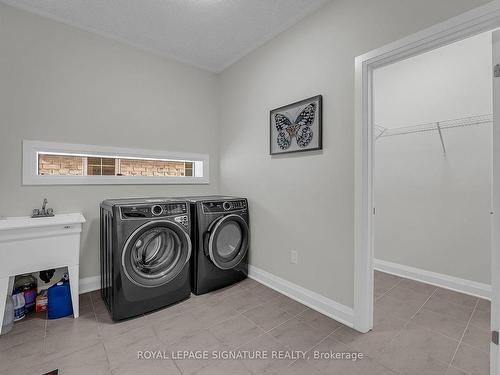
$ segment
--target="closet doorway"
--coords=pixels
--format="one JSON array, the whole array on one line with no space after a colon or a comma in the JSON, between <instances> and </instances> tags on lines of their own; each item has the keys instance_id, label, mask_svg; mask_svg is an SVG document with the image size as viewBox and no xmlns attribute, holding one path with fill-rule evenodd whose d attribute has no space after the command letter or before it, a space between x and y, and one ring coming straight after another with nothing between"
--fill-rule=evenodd
<instances>
[{"instance_id":1,"label":"closet doorway","mask_svg":"<svg viewBox=\"0 0 500 375\"><path fill-rule=\"evenodd\" d=\"M361 332L367 332L373 328L374 284L373 276L374 266L374 255L378 255L374 249L377 211L375 203L375 174L376 170L375 151L377 144L383 137L377 138L384 129L375 127L378 125L388 129L392 127L375 123L374 98L374 70L411 58L466 39L488 31L492 32L492 63L489 68L493 89L493 124L489 125L492 131L492 169L491 208L485 213L490 215L491 234L490 251L492 299L491 310L491 326L493 341L489 346L491 362L491 374L500 375L500 349L496 343L500 324L500 280L499 276L500 262L500 95L500 79L492 76L500 77L500 33L494 30L500 28L500 1L495 1L429 28L413 35L357 57L355 64L356 75L355 88L355 201L354 310L354 328ZM450 157L453 141L446 144L445 131L450 134L459 128L458 123L466 118L471 122L489 121L487 112L455 118L446 118L432 119L423 123L406 124L400 127L427 126L436 126L426 134L434 133L438 138L438 145L441 149L441 157ZM471 129L488 125L469 124L461 127ZM413 135L409 134L392 135L392 137L408 137ZM476 291L486 283L478 282L480 287ZM444 130L441 123L449 127ZM428 163L428 168L432 168L432 164ZM489 327L484 327L487 333Z\"/></svg>"},{"instance_id":2,"label":"closet doorway","mask_svg":"<svg viewBox=\"0 0 500 375\"><path fill-rule=\"evenodd\" d=\"M492 50L492 32L488 32L373 70L374 156L374 204L376 211L374 222L374 266L376 270L396 274L484 298L491 298L490 263L491 233L490 229L492 152L492 81L491 72Z\"/></svg>"},{"instance_id":3,"label":"closet doorway","mask_svg":"<svg viewBox=\"0 0 500 375\"><path fill-rule=\"evenodd\" d=\"M374 150L374 269L374 330L392 316L391 324L402 330L387 347L393 351L414 337L407 331L421 335L421 340L443 340L442 347L449 346L446 353L426 353L431 358L441 361L453 371L479 374L486 370L489 362L491 277L491 230L490 226L492 158L492 33L488 32L373 70ZM428 372L441 370L441 364L426 364ZM397 356L403 359L407 353L403 352Z\"/></svg>"}]
</instances>

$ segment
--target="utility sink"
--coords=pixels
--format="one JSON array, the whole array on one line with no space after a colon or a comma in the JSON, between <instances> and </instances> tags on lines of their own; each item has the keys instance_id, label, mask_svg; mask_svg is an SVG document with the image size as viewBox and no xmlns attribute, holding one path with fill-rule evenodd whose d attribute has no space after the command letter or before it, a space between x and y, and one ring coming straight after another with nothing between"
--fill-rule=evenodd
<instances>
[{"instance_id":1,"label":"utility sink","mask_svg":"<svg viewBox=\"0 0 500 375\"><path fill-rule=\"evenodd\" d=\"M85 222L84 216L80 213L71 213L67 214L57 214L51 217L32 218L28 217L14 217L0 218L0 323L3 319L7 294L11 294L15 275L68 266L74 315L76 319L79 315L79 300L78 296L79 284L79 263L80 241L82 227Z\"/></svg>"}]
</instances>

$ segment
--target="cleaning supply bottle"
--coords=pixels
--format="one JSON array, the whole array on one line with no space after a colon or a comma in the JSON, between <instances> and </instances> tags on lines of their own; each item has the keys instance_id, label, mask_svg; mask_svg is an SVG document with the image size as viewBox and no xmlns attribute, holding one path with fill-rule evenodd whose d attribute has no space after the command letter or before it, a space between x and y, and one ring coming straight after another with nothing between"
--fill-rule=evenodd
<instances>
[{"instance_id":1,"label":"cleaning supply bottle","mask_svg":"<svg viewBox=\"0 0 500 375\"><path fill-rule=\"evenodd\" d=\"M73 311L71 297L70 286L68 281L61 281L56 284L52 286L48 289L48 319L55 319L73 314Z\"/></svg>"},{"instance_id":2,"label":"cleaning supply bottle","mask_svg":"<svg viewBox=\"0 0 500 375\"><path fill-rule=\"evenodd\" d=\"M2 325L1 334L3 335L7 333L12 330L14 323L14 302L12 296L8 295L7 298L5 307L5 311Z\"/></svg>"},{"instance_id":3,"label":"cleaning supply bottle","mask_svg":"<svg viewBox=\"0 0 500 375\"><path fill-rule=\"evenodd\" d=\"M24 293L22 292L16 291L16 293L12 296L14 304L14 321L18 321L24 318L25 316L25 304Z\"/></svg>"},{"instance_id":4,"label":"cleaning supply bottle","mask_svg":"<svg viewBox=\"0 0 500 375\"><path fill-rule=\"evenodd\" d=\"M38 313L47 311L48 305L48 303L47 290L42 290L36 298L36 301L35 312Z\"/></svg>"},{"instance_id":5,"label":"cleaning supply bottle","mask_svg":"<svg viewBox=\"0 0 500 375\"><path fill-rule=\"evenodd\" d=\"M35 302L37 294L37 283L36 278L29 274L26 275L18 276L15 281L14 288L16 290L22 291L24 295L25 303L25 309L26 313L35 310Z\"/></svg>"}]
</instances>

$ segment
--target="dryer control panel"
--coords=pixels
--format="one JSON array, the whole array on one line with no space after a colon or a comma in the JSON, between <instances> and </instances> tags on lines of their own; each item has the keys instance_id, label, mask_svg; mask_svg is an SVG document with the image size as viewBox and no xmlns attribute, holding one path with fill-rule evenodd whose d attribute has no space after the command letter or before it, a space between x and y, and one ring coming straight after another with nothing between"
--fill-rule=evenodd
<instances>
[{"instance_id":1,"label":"dryer control panel","mask_svg":"<svg viewBox=\"0 0 500 375\"><path fill-rule=\"evenodd\" d=\"M152 218L155 218L171 216L186 215L187 213L187 204L182 202L171 202L169 203L148 204L144 205L136 205L124 206L120 207L121 217L123 219Z\"/></svg>"},{"instance_id":2,"label":"dryer control panel","mask_svg":"<svg viewBox=\"0 0 500 375\"><path fill-rule=\"evenodd\" d=\"M203 211L206 213L218 213L234 211L240 211L246 209L247 205L246 200L235 200L233 201L218 201L204 202L202 203L203 207Z\"/></svg>"}]
</instances>

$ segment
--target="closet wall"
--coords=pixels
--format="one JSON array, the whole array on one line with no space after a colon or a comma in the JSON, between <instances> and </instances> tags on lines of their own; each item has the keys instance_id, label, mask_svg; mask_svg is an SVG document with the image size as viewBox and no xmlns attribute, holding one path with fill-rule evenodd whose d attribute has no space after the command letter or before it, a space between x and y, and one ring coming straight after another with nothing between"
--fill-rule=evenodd
<instances>
[{"instance_id":1,"label":"closet wall","mask_svg":"<svg viewBox=\"0 0 500 375\"><path fill-rule=\"evenodd\" d=\"M377 212L375 223L375 258L389 262L483 283L490 284L490 239L489 216L490 206L491 124L444 129L442 133L446 151L445 157L437 131L408 134L378 138L375 147L375 201ZM375 71L374 79L375 101L375 124L391 128L492 113L491 33L478 36Z\"/></svg>"}]
</instances>

